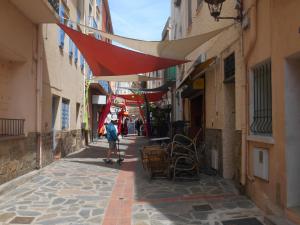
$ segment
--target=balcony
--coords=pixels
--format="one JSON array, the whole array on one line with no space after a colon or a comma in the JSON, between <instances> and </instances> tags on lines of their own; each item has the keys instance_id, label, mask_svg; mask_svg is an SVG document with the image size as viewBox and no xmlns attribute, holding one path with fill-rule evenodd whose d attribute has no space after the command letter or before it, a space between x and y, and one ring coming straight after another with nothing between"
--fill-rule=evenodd
<instances>
[{"instance_id":1,"label":"balcony","mask_svg":"<svg viewBox=\"0 0 300 225\"><path fill-rule=\"evenodd\" d=\"M23 119L14 119L0 118L0 139L4 137L9 137L20 136L24 135L24 126L25 120Z\"/></svg>"},{"instance_id":2,"label":"balcony","mask_svg":"<svg viewBox=\"0 0 300 225\"><path fill-rule=\"evenodd\" d=\"M10 0L10 2L14 5L30 20L35 24L48 23L56 23L59 21L57 11L58 13L59 0Z\"/></svg>"}]
</instances>

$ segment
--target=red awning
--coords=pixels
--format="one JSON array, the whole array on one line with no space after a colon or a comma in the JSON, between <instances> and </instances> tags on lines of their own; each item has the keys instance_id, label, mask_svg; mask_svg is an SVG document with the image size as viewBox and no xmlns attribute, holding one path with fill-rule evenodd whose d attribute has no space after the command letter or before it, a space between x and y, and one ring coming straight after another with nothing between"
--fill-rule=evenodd
<instances>
[{"instance_id":1,"label":"red awning","mask_svg":"<svg viewBox=\"0 0 300 225\"><path fill-rule=\"evenodd\" d=\"M151 72L167 68L188 62L188 61L168 59L144 54L119 47L103 41L95 39L95 38L81 33L81 32L72 29L62 24L58 24L68 35L76 45L85 58L92 71L95 76L127 75Z\"/></svg>"},{"instance_id":2,"label":"red awning","mask_svg":"<svg viewBox=\"0 0 300 225\"><path fill-rule=\"evenodd\" d=\"M140 104L144 103L144 95L131 94L127 94L125 95L117 95L117 97L120 97L124 99L129 102L134 103L132 102L142 103ZM154 93L149 93L145 94L148 101L149 102L156 102L162 100L162 98L165 93L163 92L158 92Z\"/></svg>"}]
</instances>

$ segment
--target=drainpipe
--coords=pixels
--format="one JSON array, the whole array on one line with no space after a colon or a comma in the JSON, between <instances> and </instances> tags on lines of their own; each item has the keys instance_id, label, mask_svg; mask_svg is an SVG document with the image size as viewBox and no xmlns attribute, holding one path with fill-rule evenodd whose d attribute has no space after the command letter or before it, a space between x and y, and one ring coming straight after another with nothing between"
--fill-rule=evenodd
<instances>
[{"instance_id":1,"label":"drainpipe","mask_svg":"<svg viewBox=\"0 0 300 225\"><path fill-rule=\"evenodd\" d=\"M247 133L249 120L248 116L249 108L249 88L248 83L249 85L248 72L248 61L252 53L256 43L257 37L257 4L258 0L253 0L251 5L249 9L247 11L251 10L251 14L250 18L251 20L250 24L252 32L250 34L250 43L248 48L244 56L245 69L244 74L245 72L244 88L245 86L245 101L246 105L245 114L245 124L243 125L242 134L242 143L241 172L241 184L245 187L247 178L252 182L254 178L248 177L249 173L249 156L247 140Z\"/></svg>"},{"instance_id":2,"label":"drainpipe","mask_svg":"<svg viewBox=\"0 0 300 225\"><path fill-rule=\"evenodd\" d=\"M42 59L43 60L42 39L43 37L42 33L43 25L38 23L37 28L36 37L37 43L37 47L36 51L37 57L36 61L37 59L36 67L37 65L36 72L36 123L37 141L36 139L37 145L37 160L36 158L37 163L36 166L39 170L42 166L42 140L41 136L42 132L42 91L43 65Z\"/></svg>"}]
</instances>

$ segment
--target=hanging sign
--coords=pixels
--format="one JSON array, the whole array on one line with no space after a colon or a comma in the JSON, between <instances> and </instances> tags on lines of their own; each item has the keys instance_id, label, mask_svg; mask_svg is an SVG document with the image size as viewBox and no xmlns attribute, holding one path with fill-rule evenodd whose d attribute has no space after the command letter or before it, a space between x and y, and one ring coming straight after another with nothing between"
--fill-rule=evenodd
<instances>
[{"instance_id":1,"label":"hanging sign","mask_svg":"<svg viewBox=\"0 0 300 225\"><path fill-rule=\"evenodd\" d=\"M92 98L92 104L105 105L106 103L106 95L93 95Z\"/></svg>"},{"instance_id":2,"label":"hanging sign","mask_svg":"<svg viewBox=\"0 0 300 225\"><path fill-rule=\"evenodd\" d=\"M199 78L195 80L192 85L193 85L193 89L198 90L203 90L205 86L204 78Z\"/></svg>"}]
</instances>

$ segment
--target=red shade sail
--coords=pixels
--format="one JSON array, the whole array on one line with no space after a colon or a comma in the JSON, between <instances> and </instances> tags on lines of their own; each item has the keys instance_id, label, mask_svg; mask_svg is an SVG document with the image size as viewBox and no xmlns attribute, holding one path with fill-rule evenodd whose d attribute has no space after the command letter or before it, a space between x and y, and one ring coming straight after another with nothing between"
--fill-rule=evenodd
<instances>
[{"instance_id":1,"label":"red shade sail","mask_svg":"<svg viewBox=\"0 0 300 225\"><path fill-rule=\"evenodd\" d=\"M122 48L100 40L98 40L93 37L83 34L64 25L58 24L68 35L76 45L85 58L95 77L96 76L126 75L144 73L160 70L188 62L183 60L176 60L164 58L148 55L141 53Z\"/></svg>"},{"instance_id":2,"label":"red shade sail","mask_svg":"<svg viewBox=\"0 0 300 225\"><path fill-rule=\"evenodd\" d=\"M135 102L143 104L144 102L144 97L143 95L131 94L127 94L125 95L117 95L117 96L122 98L126 100L127 101L131 102ZM149 93L145 94L148 101L149 102L156 102L162 100L162 98L165 93L163 92L157 92L153 93Z\"/></svg>"}]
</instances>

